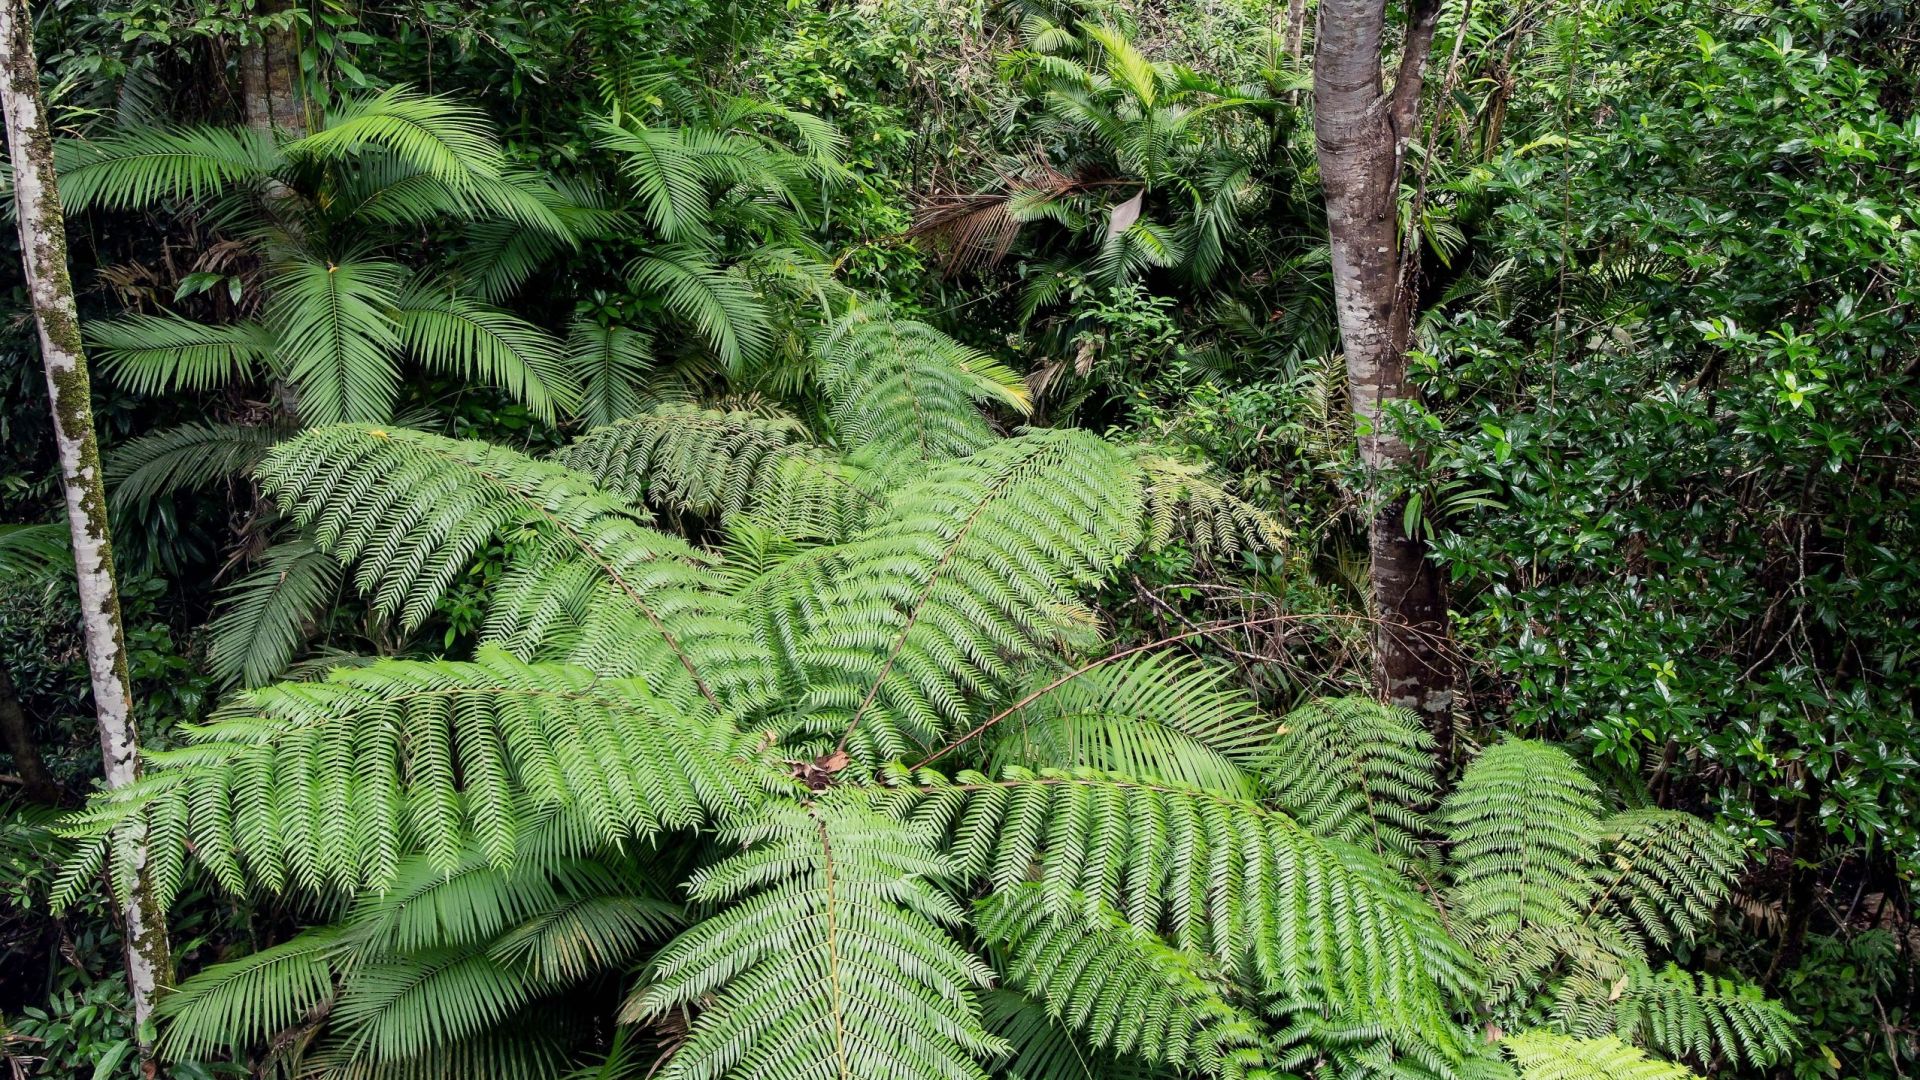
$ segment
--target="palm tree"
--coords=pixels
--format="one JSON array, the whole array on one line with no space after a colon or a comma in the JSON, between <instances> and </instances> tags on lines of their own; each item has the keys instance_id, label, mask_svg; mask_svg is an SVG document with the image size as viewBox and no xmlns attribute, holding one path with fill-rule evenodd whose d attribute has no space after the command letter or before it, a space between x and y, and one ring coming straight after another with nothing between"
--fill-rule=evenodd
<instances>
[{"instance_id":1,"label":"palm tree","mask_svg":"<svg viewBox=\"0 0 1920 1080\"><path fill-rule=\"evenodd\" d=\"M1117 566L1183 526L1225 544L1275 542L1258 515L1192 472L1155 468L1150 452L1069 429L999 434L979 407L1023 408L1012 374L922 325L867 306L823 328L809 351L824 410L814 423L780 411L666 406L591 432L550 459L380 424L320 427L275 447L258 476L318 549L348 565L378 611L416 624L488 542L512 539L474 659L379 660L245 693L177 750L154 753L141 786L100 798L73 826L84 841L59 900L89 881L117 830L146 826L166 898L198 871L235 891L266 890L334 914L291 940L195 974L169 999L166 1047L177 1056L254 1052L292 1076L648 1075L670 1078L1275 1076L1314 1059L1355 1075L1675 1076L1640 1047L1774 1058L1794 1037L1778 1007L1649 968L1636 942L1692 936L1724 895L1737 858L1709 826L1660 811L1610 815L1564 753L1529 743L1491 749L1437 814L1428 737L1405 712L1342 702L1274 719L1207 665L1154 645L1111 651L1085 592ZM1564 1014L1486 988L1495 971L1553 986ZM1487 1016L1530 1029L1492 1044L1480 1032ZM1445 882L1444 911L1413 885L1423 874ZM1668 1033L1655 1016L1694 1016Z\"/></svg>"}]
</instances>

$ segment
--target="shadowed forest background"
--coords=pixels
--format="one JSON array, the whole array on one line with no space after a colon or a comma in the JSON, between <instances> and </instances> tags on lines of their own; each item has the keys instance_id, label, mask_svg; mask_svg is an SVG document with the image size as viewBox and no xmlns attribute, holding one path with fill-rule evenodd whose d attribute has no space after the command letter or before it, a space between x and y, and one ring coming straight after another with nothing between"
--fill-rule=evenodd
<instances>
[{"instance_id":1,"label":"shadowed forest background","mask_svg":"<svg viewBox=\"0 0 1920 1080\"><path fill-rule=\"evenodd\" d=\"M49 132L102 465L141 779L107 791L82 608L35 306L10 229L0 350L0 1056L18 1077L638 1078L1119 1077L1903 1078L1920 1073L1920 330L1920 10L1907 0L1395 0L597 0L569 5L502 0L57 0L27 4L37 82L9 55L10 111L37 85ZM128 961L161 973L153 994L130 989Z\"/></svg>"}]
</instances>

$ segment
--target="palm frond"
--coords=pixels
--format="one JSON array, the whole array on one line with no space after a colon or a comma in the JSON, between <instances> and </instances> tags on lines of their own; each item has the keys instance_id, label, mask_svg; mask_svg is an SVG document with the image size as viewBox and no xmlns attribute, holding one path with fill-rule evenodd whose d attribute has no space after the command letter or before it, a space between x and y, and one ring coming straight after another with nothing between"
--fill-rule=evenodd
<instances>
[{"instance_id":1,"label":"palm frond","mask_svg":"<svg viewBox=\"0 0 1920 1080\"><path fill-rule=\"evenodd\" d=\"M663 307L692 326L724 367L736 370L759 358L771 345L770 317L763 302L737 272L720 264L709 251L692 245L671 245L638 258L628 269L628 278L635 289L658 296Z\"/></svg>"},{"instance_id":2,"label":"palm frond","mask_svg":"<svg viewBox=\"0 0 1920 1080\"><path fill-rule=\"evenodd\" d=\"M335 594L341 578L341 564L302 538L275 545L262 555L257 569L225 590L218 612L208 626L209 646L208 663L211 673L224 684L258 687L282 675Z\"/></svg>"},{"instance_id":3,"label":"palm frond","mask_svg":"<svg viewBox=\"0 0 1920 1080\"><path fill-rule=\"evenodd\" d=\"M395 86L348 101L328 114L319 130L281 147L289 158L328 161L354 157L376 148L419 170L454 184L500 177L503 160L490 124L478 109L445 95L424 95L405 86Z\"/></svg>"},{"instance_id":4,"label":"palm frond","mask_svg":"<svg viewBox=\"0 0 1920 1080\"><path fill-rule=\"evenodd\" d=\"M643 333L622 327L605 326L585 319L577 319L570 328L566 347L568 367L583 384L579 414L590 427L600 427L634 416L655 402L647 383L655 368L651 342Z\"/></svg>"},{"instance_id":5,"label":"palm frond","mask_svg":"<svg viewBox=\"0 0 1920 1080\"><path fill-rule=\"evenodd\" d=\"M43 524L0 524L0 576L22 581L70 568L72 560L68 528L63 523Z\"/></svg>"},{"instance_id":6,"label":"palm frond","mask_svg":"<svg viewBox=\"0 0 1920 1080\"><path fill-rule=\"evenodd\" d=\"M105 464L106 477L115 506L138 506L180 491L199 490L221 480L246 474L262 459L280 436L273 428L228 424L187 423L175 428L129 439L109 452Z\"/></svg>"},{"instance_id":7,"label":"palm frond","mask_svg":"<svg viewBox=\"0 0 1920 1080\"><path fill-rule=\"evenodd\" d=\"M499 387L541 419L549 422L578 406L580 392L559 342L525 319L441 287L415 281L397 296L392 315L405 348L428 367Z\"/></svg>"},{"instance_id":8,"label":"palm frond","mask_svg":"<svg viewBox=\"0 0 1920 1080\"><path fill-rule=\"evenodd\" d=\"M283 163L268 137L250 130L202 127L124 132L93 139L60 140L55 146L61 201L69 213L98 208L117 210L141 209L165 199L206 200L230 186L267 180Z\"/></svg>"},{"instance_id":9,"label":"palm frond","mask_svg":"<svg viewBox=\"0 0 1920 1080\"><path fill-rule=\"evenodd\" d=\"M300 413L310 423L387 419L398 394L399 372L394 358L402 342L391 313L406 273L401 266L387 260L367 259L335 263L300 255L289 259L270 281L268 322L276 335L287 378L298 388Z\"/></svg>"},{"instance_id":10,"label":"palm frond","mask_svg":"<svg viewBox=\"0 0 1920 1080\"><path fill-rule=\"evenodd\" d=\"M273 336L263 325L248 322L214 325L200 323L173 315L125 314L114 318L88 321L84 326L88 346L99 358L103 372L133 393L154 395L180 390L203 391L241 380L272 357L276 346Z\"/></svg>"}]
</instances>

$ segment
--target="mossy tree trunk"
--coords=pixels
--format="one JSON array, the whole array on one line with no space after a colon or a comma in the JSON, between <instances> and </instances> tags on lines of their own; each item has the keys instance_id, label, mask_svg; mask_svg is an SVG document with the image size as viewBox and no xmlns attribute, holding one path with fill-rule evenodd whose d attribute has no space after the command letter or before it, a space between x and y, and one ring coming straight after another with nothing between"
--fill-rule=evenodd
<instances>
[{"instance_id":1,"label":"mossy tree trunk","mask_svg":"<svg viewBox=\"0 0 1920 1080\"><path fill-rule=\"evenodd\" d=\"M1321 0L1314 41L1315 129L1329 228L1336 305L1362 462L1375 476L1412 464L1413 450L1395 430L1389 416L1396 402L1415 399L1406 364L1416 297L1413 285L1417 248L1401 249L1398 196L1406 149L1417 118L1423 77L1442 0L1410 0L1398 72L1390 89L1384 83L1387 0ZM1369 530L1377 683L1386 700L1421 714L1439 741L1443 755L1451 755L1453 666L1443 585L1421 536L1404 528L1406 498L1376 498Z\"/></svg>"},{"instance_id":2,"label":"mossy tree trunk","mask_svg":"<svg viewBox=\"0 0 1920 1080\"><path fill-rule=\"evenodd\" d=\"M58 199L50 133L40 93L30 19L23 0L0 0L0 47L4 48L0 93L11 160L25 276L36 319L53 410L54 430L67 505L83 627L107 787L117 788L135 781L140 771L127 657L108 526L106 494L91 410L90 389L67 258L63 216ZM121 901L127 971L141 1046L149 1074L154 1072L148 1034L155 995L173 979L165 922L154 898L144 856L145 832L134 831L116 836L114 842L134 847L134 877Z\"/></svg>"}]
</instances>

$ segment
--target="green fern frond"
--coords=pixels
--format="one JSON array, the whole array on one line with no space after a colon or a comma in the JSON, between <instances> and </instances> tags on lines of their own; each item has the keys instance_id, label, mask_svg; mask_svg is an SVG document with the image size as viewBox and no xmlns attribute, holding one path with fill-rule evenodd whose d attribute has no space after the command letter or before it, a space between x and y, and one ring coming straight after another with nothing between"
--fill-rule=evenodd
<instances>
[{"instance_id":1,"label":"green fern frond","mask_svg":"<svg viewBox=\"0 0 1920 1080\"><path fill-rule=\"evenodd\" d=\"M1682 942L1691 943L1710 927L1745 860L1739 845L1726 831L1688 813L1644 808L1619 814L1604 821L1600 875L1604 882L1603 903L1632 920L1655 942L1669 949Z\"/></svg>"},{"instance_id":2,"label":"green fern frond","mask_svg":"<svg viewBox=\"0 0 1920 1080\"><path fill-rule=\"evenodd\" d=\"M540 419L552 422L559 413L574 411L581 395L562 352L562 344L534 325L514 315L447 290L415 281L397 296L392 314L405 348L430 369L449 372L471 382L484 382L501 388Z\"/></svg>"},{"instance_id":3,"label":"green fern frond","mask_svg":"<svg viewBox=\"0 0 1920 1080\"><path fill-rule=\"evenodd\" d=\"M1487 749L1470 765L1440 812L1453 846L1449 855L1453 889L1449 905L1475 942L1510 939L1534 925L1572 926L1583 922L1598 890L1592 878L1600 831L1598 788L1561 749L1537 742L1510 739Z\"/></svg>"},{"instance_id":4,"label":"green fern frond","mask_svg":"<svg viewBox=\"0 0 1920 1080\"><path fill-rule=\"evenodd\" d=\"M1010 1056L996 1067L996 1075L1007 1080L1173 1080L1177 1074L1136 1058L1120 1058L1083 1047L1076 1033L1052 1017L1045 1005L1021 994L1005 990L991 990L981 996L982 1019L987 1030L1011 1044Z\"/></svg>"},{"instance_id":5,"label":"green fern frond","mask_svg":"<svg viewBox=\"0 0 1920 1080\"><path fill-rule=\"evenodd\" d=\"M1096 580L1139 542L1139 479L1124 455L1084 432L1038 431L993 445L968 458L942 463L897 492L854 539L801 553L758 581L742 600L759 621L759 639L775 652L793 708L811 732L832 736L875 760L900 756L968 718L977 699L993 697L1022 675L1018 665L1062 645L1092 646L1100 636L1093 616L1074 595L1078 587Z\"/></svg>"},{"instance_id":6,"label":"green fern frond","mask_svg":"<svg viewBox=\"0 0 1920 1080\"><path fill-rule=\"evenodd\" d=\"M270 359L276 349L273 335L259 324L245 322L219 325L204 324L172 315L158 316L127 314L115 318L90 321L85 325L87 344L99 358L104 373L135 394L159 394L179 390L203 391L241 380Z\"/></svg>"},{"instance_id":7,"label":"green fern frond","mask_svg":"<svg viewBox=\"0 0 1920 1080\"><path fill-rule=\"evenodd\" d=\"M178 890L186 851L231 890L250 879L271 890L381 889L395 882L404 857L417 852L446 874L458 867L467 843L475 843L493 866L511 866L531 813L546 807L579 815L608 844L735 815L788 781L760 761L758 742L712 716L691 715L664 702L641 680L606 680L580 668L524 664L493 649L473 663L392 661L337 671L324 682L280 684L247 693L207 725L188 728L189 746L147 754L147 776L110 794L71 821L74 836L99 840L137 820L149 826L149 870L163 904Z\"/></svg>"},{"instance_id":8,"label":"green fern frond","mask_svg":"<svg viewBox=\"0 0 1920 1080\"><path fill-rule=\"evenodd\" d=\"M560 463L592 477L602 487L633 501L709 516L737 515L772 497L786 475L782 465L790 458L809 458L819 454L802 425L790 417L762 410L720 410L663 404L649 412L594 431L571 444L558 455Z\"/></svg>"},{"instance_id":9,"label":"green fern frond","mask_svg":"<svg viewBox=\"0 0 1920 1080\"><path fill-rule=\"evenodd\" d=\"M1049 903L1038 886L1023 886L976 903L976 929L994 948L1009 983L1045 1003L1050 1016L1082 1033L1093 1048L1119 1055L1134 1055L1188 1072L1229 1080L1239 1080L1262 1068L1262 1027L1255 1017L1223 996L1218 972L1208 972L1200 958L1169 947L1156 936L1140 931L1114 912L1077 895L1066 897L1070 910L1062 913Z\"/></svg>"},{"instance_id":10,"label":"green fern frond","mask_svg":"<svg viewBox=\"0 0 1920 1080\"><path fill-rule=\"evenodd\" d=\"M1177 539L1187 542L1202 559L1231 558L1243 551L1278 550L1289 534L1279 521L1233 494L1226 483L1211 476L1206 465L1145 452L1138 459L1145 476L1150 547L1160 548Z\"/></svg>"},{"instance_id":11,"label":"green fern frond","mask_svg":"<svg viewBox=\"0 0 1920 1080\"><path fill-rule=\"evenodd\" d=\"M885 453L909 453L931 459L970 453L988 445L996 437L979 410L979 403L998 401L1024 414L1032 407L1024 381L1013 371L922 323L895 318L883 305L862 305L821 331L814 343L820 379L833 405L831 416L837 445L848 451L869 447Z\"/></svg>"},{"instance_id":12,"label":"green fern frond","mask_svg":"<svg viewBox=\"0 0 1920 1080\"><path fill-rule=\"evenodd\" d=\"M1761 1070L1782 1060L1802 1043L1799 1021L1781 1005L1766 998L1758 986L1683 970L1671 964L1658 973L1635 971L1617 1003L1615 1020L1620 1035L1670 1056L1710 1061L1725 1057Z\"/></svg>"},{"instance_id":13,"label":"green fern frond","mask_svg":"<svg viewBox=\"0 0 1920 1080\"><path fill-rule=\"evenodd\" d=\"M1146 652L1065 678L1045 669L1033 678L1032 690L1019 698L1023 703L1000 722L987 744L985 757L990 773L1012 764L1036 769L1084 767L1252 797L1258 792L1249 770L1259 750L1272 738L1275 724L1261 715L1247 693L1231 687L1228 673L1171 652Z\"/></svg>"},{"instance_id":14,"label":"green fern frond","mask_svg":"<svg viewBox=\"0 0 1920 1080\"><path fill-rule=\"evenodd\" d=\"M696 873L688 889L693 903L727 905L668 944L649 966L647 980L622 1011L623 1020L641 1021L704 1002L685 1041L661 1069L662 1080L786 1080L822 1076L886 1080L901 1076L985 1080L976 1058L998 1056L1006 1046L980 1025L976 995L992 978L985 966L956 946L949 933L965 918L957 903L933 885L945 877L947 865L906 828L855 803L830 800L808 806L782 805L729 835L748 850Z\"/></svg>"},{"instance_id":15,"label":"green fern frond","mask_svg":"<svg viewBox=\"0 0 1920 1080\"><path fill-rule=\"evenodd\" d=\"M1649 1058L1641 1051L1615 1038L1578 1039L1536 1030L1510 1036L1502 1044L1518 1070L1521 1080L1698 1080L1695 1074L1684 1067Z\"/></svg>"},{"instance_id":16,"label":"green fern frond","mask_svg":"<svg viewBox=\"0 0 1920 1080\"><path fill-rule=\"evenodd\" d=\"M394 358L402 343L391 312L406 271L393 261L370 259L333 263L298 254L281 266L268 286L272 301L268 314L289 379L298 388L300 413L310 423L386 419L398 394L399 372Z\"/></svg>"},{"instance_id":17,"label":"green fern frond","mask_svg":"<svg viewBox=\"0 0 1920 1080\"><path fill-rule=\"evenodd\" d=\"M267 180L283 163L270 138L250 130L201 127L128 132L92 139L59 140L55 147L61 201L67 212L76 213L95 207L116 210L141 209L166 198L201 202L230 186Z\"/></svg>"},{"instance_id":18,"label":"green fern frond","mask_svg":"<svg viewBox=\"0 0 1920 1080\"><path fill-rule=\"evenodd\" d=\"M1257 979L1266 993L1293 1008L1370 1023L1400 1044L1453 1060L1462 1053L1461 1038L1442 1002L1422 937L1438 924L1431 916L1412 922L1405 914L1423 903L1354 849L1327 845L1285 816L1221 793L1082 772L1009 770L1000 781L967 771L951 782L922 771L891 795L891 809L952 851L956 876L963 882L984 882L1003 893L1037 880L1051 912L1097 914L1100 905L1122 912L1134 930L1150 934L1167 925L1178 949L1217 956L1232 974Z\"/></svg>"},{"instance_id":19,"label":"green fern frond","mask_svg":"<svg viewBox=\"0 0 1920 1080\"><path fill-rule=\"evenodd\" d=\"M1410 712L1362 698L1317 699L1285 716L1262 764L1276 803L1317 834L1368 849L1392 866L1405 872L1426 862L1426 816L1438 796L1439 784L1435 775L1432 738Z\"/></svg>"},{"instance_id":20,"label":"green fern frond","mask_svg":"<svg viewBox=\"0 0 1920 1080\"><path fill-rule=\"evenodd\" d=\"M179 984L160 999L156 1013L162 1027L161 1051L170 1059L194 1060L264 1042L274 1035L292 1027L335 994L333 959L342 949L340 929L331 927L307 931L284 943L241 958L212 965Z\"/></svg>"},{"instance_id":21,"label":"green fern frond","mask_svg":"<svg viewBox=\"0 0 1920 1080\"><path fill-rule=\"evenodd\" d=\"M175 428L129 439L106 454L105 470L111 497L117 506L138 506L180 491L203 489L218 481L245 474L255 467L278 440L279 433L268 427L188 423Z\"/></svg>"},{"instance_id":22,"label":"green fern frond","mask_svg":"<svg viewBox=\"0 0 1920 1080\"><path fill-rule=\"evenodd\" d=\"M218 611L208 626L210 672L225 685L260 686L282 675L335 594L341 578L339 563L302 538L275 545L262 555L256 570L226 589Z\"/></svg>"}]
</instances>

